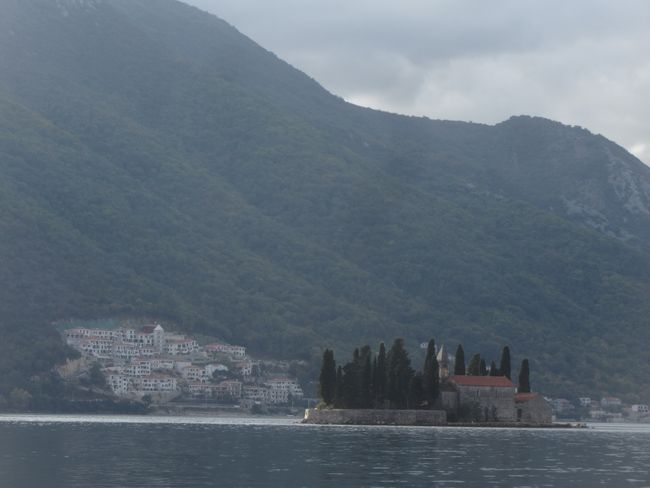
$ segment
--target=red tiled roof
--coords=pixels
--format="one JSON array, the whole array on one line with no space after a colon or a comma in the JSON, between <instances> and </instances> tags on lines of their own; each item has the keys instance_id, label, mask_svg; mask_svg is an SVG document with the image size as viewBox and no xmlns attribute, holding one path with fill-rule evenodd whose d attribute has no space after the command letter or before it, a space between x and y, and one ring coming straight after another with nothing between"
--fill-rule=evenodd
<instances>
[{"instance_id":1,"label":"red tiled roof","mask_svg":"<svg viewBox=\"0 0 650 488\"><path fill-rule=\"evenodd\" d=\"M520 403L524 403L529 401L537 397L539 395L536 393L517 393L515 396L515 401Z\"/></svg>"},{"instance_id":2,"label":"red tiled roof","mask_svg":"<svg viewBox=\"0 0 650 488\"><path fill-rule=\"evenodd\" d=\"M505 376L468 376L456 375L449 378L458 385L465 386L476 386L493 387L514 388L514 384Z\"/></svg>"}]
</instances>

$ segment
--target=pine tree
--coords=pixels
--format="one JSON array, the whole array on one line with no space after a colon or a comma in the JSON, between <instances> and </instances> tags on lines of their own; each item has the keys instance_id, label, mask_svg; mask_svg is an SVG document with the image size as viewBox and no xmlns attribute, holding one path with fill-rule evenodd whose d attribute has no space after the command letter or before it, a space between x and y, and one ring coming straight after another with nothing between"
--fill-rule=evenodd
<instances>
[{"instance_id":1,"label":"pine tree","mask_svg":"<svg viewBox=\"0 0 650 488\"><path fill-rule=\"evenodd\" d=\"M519 380L518 393L531 393L530 381L529 360L525 358L522 362L519 375Z\"/></svg>"},{"instance_id":2,"label":"pine tree","mask_svg":"<svg viewBox=\"0 0 650 488\"><path fill-rule=\"evenodd\" d=\"M499 369L500 373L500 376L504 376L511 380L511 364L510 351L508 346L504 346L502 352L500 365Z\"/></svg>"},{"instance_id":3,"label":"pine tree","mask_svg":"<svg viewBox=\"0 0 650 488\"><path fill-rule=\"evenodd\" d=\"M455 358L454 371L454 375L466 375L465 363L464 350L461 344L459 344L456 351Z\"/></svg>"},{"instance_id":4,"label":"pine tree","mask_svg":"<svg viewBox=\"0 0 650 488\"><path fill-rule=\"evenodd\" d=\"M407 352L404 347L404 340L398 337L394 342L387 356L388 366L388 373L387 396L391 403L392 408L405 408L408 400L409 389L410 383L414 373L410 365L410 360Z\"/></svg>"},{"instance_id":5,"label":"pine tree","mask_svg":"<svg viewBox=\"0 0 650 488\"><path fill-rule=\"evenodd\" d=\"M495 361L492 361L490 367L489 376L499 376L499 372L497 367Z\"/></svg>"},{"instance_id":6,"label":"pine tree","mask_svg":"<svg viewBox=\"0 0 650 488\"><path fill-rule=\"evenodd\" d=\"M379 347L379 352L376 360L377 364L373 372L373 390L376 408L383 408L386 399L387 391L387 358L385 344L382 342Z\"/></svg>"},{"instance_id":7,"label":"pine tree","mask_svg":"<svg viewBox=\"0 0 650 488\"><path fill-rule=\"evenodd\" d=\"M480 365L481 359L480 354L477 354L473 355L469 363L467 371L467 374L471 376L480 376Z\"/></svg>"},{"instance_id":8,"label":"pine tree","mask_svg":"<svg viewBox=\"0 0 650 488\"><path fill-rule=\"evenodd\" d=\"M422 375L422 379L424 394L424 401L426 401L429 407L432 408L439 395L439 365L436 356L435 340L431 339L428 344Z\"/></svg>"},{"instance_id":9,"label":"pine tree","mask_svg":"<svg viewBox=\"0 0 650 488\"><path fill-rule=\"evenodd\" d=\"M480 376L487 376L487 374L488 374L485 360L482 358L480 359L480 363L479 370Z\"/></svg>"},{"instance_id":10,"label":"pine tree","mask_svg":"<svg viewBox=\"0 0 650 488\"><path fill-rule=\"evenodd\" d=\"M319 394L325 404L330 405L334 403L336 395L337 371L333 351L329 349L325 349L319 378Z\"/></svg>"}]
</instances>

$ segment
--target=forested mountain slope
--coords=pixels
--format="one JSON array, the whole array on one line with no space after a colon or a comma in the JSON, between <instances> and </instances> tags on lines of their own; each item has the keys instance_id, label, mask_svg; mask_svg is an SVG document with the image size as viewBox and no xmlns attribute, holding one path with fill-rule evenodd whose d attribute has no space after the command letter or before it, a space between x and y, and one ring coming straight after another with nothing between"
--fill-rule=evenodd
<instances>
[{"instance_id":1,"label":"forested mountain slope","mask_svg":"<svg viewBox=\"0 0 650 488\"><path fill-rule=\"evenodd\" d=\"M215 17L172 0L0 0L0 312L3 334L3 370L25 373L4 377L5 390L64 355L53 333L38 344L49 360L36 362L30 339L46 332L53 321L74 317L148 316L175 321L186 329L244 343L258 353L291 358L312 358L324 346L405 338L413 346L430 337L495 356L501 344L509 343L518 358L531 357L534 386L559 394L627 393L650 399L650 327L650 170L620 147L585 130L537 118L516 117L495 126L398 116L349 105Z\"/></svg>"}]
</instances>

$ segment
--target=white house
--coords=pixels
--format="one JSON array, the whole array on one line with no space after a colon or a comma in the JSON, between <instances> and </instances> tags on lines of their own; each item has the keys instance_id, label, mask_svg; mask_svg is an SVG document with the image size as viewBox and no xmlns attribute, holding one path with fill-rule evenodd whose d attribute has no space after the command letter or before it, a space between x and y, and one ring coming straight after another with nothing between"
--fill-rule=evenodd
<instances>
[{"instance_id":1,"label":"white house","mask_svg":"<svg viewBox=\"0 0 650 488\"><path fill-rule=\"evenodd\" d=\"M615 397L605 397L601 399L601 405L602 409L622 407L622 402L619 398Z\"/></svg>"},{"instance_id":2,"label":"white house","mask_svg":"<svg viewBox=\"0 0 650 488\"><path fill-rule=\"evenodd\" d=\"M136 389L140 391L151 392L172 392L178 390L177 381L175 377L169 375L153 374L148 376L134 378L133 383Z\"/></svg>"},{"instance_id":3,"label":"white house","mask_svg":"<svg viewBox=\"0 0 650 488\"><path fill-rule=\"evenodd\" d=\"M264 403L270 403L270 388L264 386L254 385L244 385L242 389L242 396L247 399L257 402Z\"/></svg>"},{"instance_id":4,"label":"white house","mask_svg":"<svg viewBox=\"0 0 650 488\"><path fill-rule=\"evenodd\" d=\"M104 371L107 383L113 392L114 393L119 396L123 396L127 395L130 389L131 382L129 377L118 372L114 371Z\"/></svg>"},{"instance_id":5,"label":"white house","mask_svg":"<svg viewBox=\"0 0 650 488\"><path fill-rule=\"evenodd\" d=\"M216 385L212 386L215 398L228 399L232 399L236 400L241 398L242 394L242 384L240 381L232 380L226 380L228 381L223 381Z\"/></svg>"},{"instance_id":6,"label":"white house","mask_svg":"<svg viewBox=\"0 0 650 488\"><path fill-rule=\"evenodd\" d=\"M90 337L79 340L75 346L87 355L102 359L110 359L112 355L113 344L112 340L100 338L101 337Z\"/></svg>"},{"instance_id":7,"label":"white house","mask_svg":"<svg viewBox=\"0 0 650 488\"><path fill-rule=\"evenodd\" d=\"M246 355L246 348L242 346L233 345L222 343L215 343L204 346L204 350L209 353L216 354L218 353L227 355L236 358L244 358Z\"/></svg>"},{"instance_id":8,"label":"white house","mask_svg":"<svg viewBox=\"0 0 650 488\"><path fill-rule=\"evenodd\" d=\"M187 366L181 370L181 376L185 379L192 382L208 382L209 379L207 375L205 367L195 366Z\"/></svg>"},{"instance_id":9,"label":"white house","mask_svg":"<svg viewBox=\"0 0 650 488\"><path fill-rule=\"evenodd\" d=\"M166 340L165 347L165 352L173 356L180 355L185 355L190 354L199 350L198 344L195 340L188 338L178 339Z\"/></svg>"},{"instance_id":10,"label":"white house","mask_svg":"<svg viewBox=\"0 0 650 488\"><path fill-rule=\"evenodd\" d=\"M152 371L151 368L151 363L148 361L138 361L124 367L123 370L124 374L131 376L146 376L150 375Z\"/></svg>"},{"instance_id":11,"label":"white house","mask_svg":"<svg viewBox=\"0 0 650 488\"><path fill-rule=\"evenodd\" d=\"M303 398L303 392L296 380L289 378L277 378L266 381L265 384L269 389L268 394L268 403L273 404L288 404L291 397L298 399Z\"/></svg>"}]
</instances>

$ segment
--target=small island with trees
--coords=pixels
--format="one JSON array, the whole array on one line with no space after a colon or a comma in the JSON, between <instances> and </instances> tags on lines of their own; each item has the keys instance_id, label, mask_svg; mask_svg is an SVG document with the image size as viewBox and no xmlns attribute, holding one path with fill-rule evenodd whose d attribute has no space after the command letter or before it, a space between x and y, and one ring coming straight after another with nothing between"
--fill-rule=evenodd
<instances>
[{"instance_id":1,"label":"small island with trees","mask_svg":"<svg viewBox=\"0 0 650 488\"><path fill-rule=\"evenodd\" d=\"M318 407L305 412L304 423L325 424L403 425L466 425L543 427L553 426L550 406L540 394L531 391L529 360L525 358L521 363L516 387L513 381L509 346L503 347L499 365L492 361L489 366L480 354L474 354L466 364L463 345L458 345L454 356L450 355L444 345L438 349L433 339L426 344L426 353L421 371L414 370L403 339L397 338L388 351L382 342L376 355L368 345L354 350L351 361L337 366L333 350L324 350L319 380L319 394L322 401Z\"/></svg>"}]
</instances>

